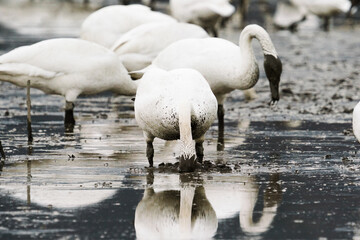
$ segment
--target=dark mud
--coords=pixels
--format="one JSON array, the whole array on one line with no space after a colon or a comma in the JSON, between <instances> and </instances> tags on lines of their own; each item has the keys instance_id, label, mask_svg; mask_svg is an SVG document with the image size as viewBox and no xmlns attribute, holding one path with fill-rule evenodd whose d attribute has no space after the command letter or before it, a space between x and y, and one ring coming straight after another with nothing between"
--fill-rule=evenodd
<instances>
[{"instance_id":1,"label":"dark mud","mask_svg":"<svg viewBox=\"0 0 360 240\"><path fill-rule=\"evenodd\" d=\"M255 100L247 102L241 90L232 92L225 103L224 151L217 151L217 121L208 131L204 145L205 160L203 166L191 174L177 174L178 148L176 142L155 141L154 169L149 169L145 153L146 144L134 118L133 103L130 98L105 93L94 96L83 96L77 100L75 110L76 125L72 131L64 131L64 101L62 97L46 95L35 89L31 89L33 142L27 143L26 108L26 90L0 81L0 140L7 158L0 174L0 239L7 239L100 239L133 239L147 233L147 238L159 239L159 231L166 236L168 230L177 236L178 229L165 224L179 219L180 203L188 195L194 194L192 205L192 225L204 227L193 231L193 239L202 234L203 238L231 239L358 239L360 235L360 166L359 145L352 133L351 125L352 109L359 100L360 28L338 18L331 32L308 30L295 33L284 31L272 31L271 36L284 65L281 83L281 99L276 107L269 107L270 95L269 87L262 68L261 78L255 88L258 96ZM89 9L75 13L74 25L65 24L54 32L48 29L60 22L48 21L46 27L36 26L36 34L30 34L14 22L8 26L3 20L4 15L0 16L0 54L15 47L51 37L76 34L76 25ZM237 42L240 31L234 21L221 32L221 36ZM261 23L267 20L258 12L249 21ZM258 44L253 44L261 67L262 57Z\"/></svg>"}]
</instances>

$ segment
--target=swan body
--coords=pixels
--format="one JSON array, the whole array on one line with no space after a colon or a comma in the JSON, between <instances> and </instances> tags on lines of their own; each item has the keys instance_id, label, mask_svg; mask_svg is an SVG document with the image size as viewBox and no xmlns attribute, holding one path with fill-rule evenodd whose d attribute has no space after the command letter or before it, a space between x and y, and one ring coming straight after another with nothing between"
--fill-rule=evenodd
<instances>
[{"instance_id":1,"label":"swan body","mask_svg":"<svg viewBox=\"0 0 360 240\"><path fill-rule=\"evenodd\" d=\"M185 38L205 38L210 36L201 27L192 24L173 22L152 22L154 23L143 24L122 35L111 48L119 57L128 71L140 70L150 65L152 61L161 51L172 43Z\"/></svg>"},{"instance_id":2,"label":"swan body","mask_svg":"<svg viewBox=\"0 0 360 240\"><path fill-rule=\"evenodd\" d=\"M330 18L338 14L345 13L349 12L353 6L349 0L289 0L296 7L297 7L304 17L311 15L315 15L324 19L324 25L323 23L324 30L328 31L330 26Z\"/></svg>"},{"instance_id":3,"label":"swan body","mask_svg":"<svg viewBox=\"0 0 360 240\"><path fill-rule=\"evenodd\" d=\"M137 86L131 79L127 71L118 58L116 54L101 46L84 40L60 38L42 41L32 45L20 47L0 56L0 80L9 82L21 87L26 87L29 79L32 87L39 89L48 94L52 94L64 96L67 103L65 109L70 111L70 121L74 121L72 114L73 103L80 94L96 94L105 91L110 90L122 95L135 95Z\"/></svg>"},{"instance_id":4,"label":"swan body","mask_svg":"<svg viewBox=\"0 0 360 240\"><path fill-rule=\"evenodd\" d=\"M235 12L235 8L230 4L228 0L170 0L170 7L172 15L177 19L182 22L186 22L196 24L201 26L208 31L212 31L214 35L218 35L215 29L217 24L220 19L225 17L229 17Z\"/></svg>"},{"instance_id":5,"label":"swan body","mask_svg":"<svg viewBox=\"0 0 360 240\"><path fill-rule=\"evenodd\" d=\"M352 122L353 132L357 140L360 142L360 101L355 107L353 111L353 115Z\"/></svg>"},{"instance_id":6,"label":"swan body","mask_svg":"<svg viewBox=\"0 0 360 240\"><path fill-rule=\"evenodd\" d=\"M152 22L176 22L176 20L170 16L162 13L153 11L148 7L141 5L136 4L127 6L115 5L104 7L88 16L84 21L81 27L81 38L90 41L95 42L104 46L110 48L121 35L142 24Z\"/></svg>"},{"instance_id":7,"label":"swan body","mask_svg":"<svg viewBox=\"0 0 360 240\"><path fill-rule=\"evenodd\" d=\"M341 13L345 13L348 12L351 6L351 2L348 0L290 0L293 4L303 9L304 12L309 12L316 15L321 17L330 16Z\"/></svg>"},{"instance_id":8,"label":"swan body","mask_svg":"<svg viewBox=\"0 0 360 240\"><path fill-rule=\"evenodd\" d=\"M216 117L217 105L217 101L204 77L197 71L190 69L177 69L169 72L161 69L153 68L146 73L140 81L136 95L135 102L135 117L138 124L143 131L146 138L147 146L147 156L151 167L153 164L153 148L152 143L155 137L167 140L172 140L181 139L180 171L192 171L195 167L195 149L199 161L201 162L203 157L203 147L204 135L211 125ZM195 138L196 146L192 143Z\"/></svg>"},{"instance_id":9,"label":"swan body","mask_svg":"<svg viewBox=\"0 0 360 240\"><path fill-rule=\"evenodd\" d=\"M154 67L169 70L180 68L191 68L200 72L208 82L218 101L219 107L218 106L219 129L223 122L224 113L223 108L223 103L227 94L236 89L246 90L253 87L257 82L259 78L259 68L251 44L253 38L258 39L262 48L264 55L264 66L266 74L269 80L273 104L279 100L279 85L282 68L282 64L268 33L261 27L257 25L248 25L241 33L238 46L229 41L218 38L190 39L186 39L175 42L161 52L154 60L150 66L142 70L131 73L134 78L139 77L145 72Z\"/></svg>"}]
</instances>

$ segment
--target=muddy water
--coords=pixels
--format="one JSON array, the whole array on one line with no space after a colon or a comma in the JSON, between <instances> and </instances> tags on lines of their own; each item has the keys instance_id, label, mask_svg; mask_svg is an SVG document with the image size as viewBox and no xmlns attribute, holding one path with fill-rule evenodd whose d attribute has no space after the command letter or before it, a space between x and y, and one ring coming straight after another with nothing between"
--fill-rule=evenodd
<instances>
[{"instance_id":1,"label":"muddy water","mask_svg":"<svg viewBox=\"0 0 360 240\"><path fill-rule=\"evenodd\" d=\"M130 98L117 96L108 93L78 98L75 109L76 125L72 131L64 131L64 101L61 97L45 95L36 89L31 89L33 131L34 141L28 144L26 132L26 90L0 81L0 136L7 158L0 174L0 239L54 238L71 239L154 239L184 236L188 238L241 239L360 239L360 164L358 152L359 146L351 132L351 111L359 99L359 26L337 25L328 33L307 30L294 34L284 31L270 33L285 66L281 86L281 100L275 108L269 108L267 104L270 99L267 81L262 73L256 88L258 98L246 103L242 91L234 91L225 102L225 149L217 152L217 122L206 134L205 155L206 164L211 165L207 171L200 171L193 174L177 174L169 165L177 162L178 150L176 143L155 140L155 169L149 169L145 154L145 142L134 118L133 103ZM62 34L74 35L78 29L69 25L51 32L49 27L37 27L36 35L30 35L15 22L7 26L2 19L0 40L1 54L15 47ZM231 25L220 33L224 37L236 43L240 31ZM72 23L81 22L85 10L76 13ZM256 42L254 46L259 62L262 57Z\"/></svg>"}]
</instances>

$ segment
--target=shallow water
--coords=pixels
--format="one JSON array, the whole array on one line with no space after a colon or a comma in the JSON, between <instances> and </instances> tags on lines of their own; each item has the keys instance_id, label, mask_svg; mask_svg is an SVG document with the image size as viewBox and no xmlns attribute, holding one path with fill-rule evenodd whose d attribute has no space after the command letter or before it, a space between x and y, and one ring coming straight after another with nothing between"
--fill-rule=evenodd
<instances>
[{"instance_id":1,"label":"shallow water","mask_svg":"<svg viewBox=\"0 0 360 240\"><path fill-rule=\"evenodd\" d=\"M151 239L175 237L179 236L179 222L191 221L179 213L191 211L192 233L185 227L181 233L189 238L240 239L360 239L360 159L357 151L359 146L351 131L351 111L359 99L359 57L358 39L360 31L358 26L337 26L331 32L307 31L293 34L283 31L270 33L285 66L281 86L281 99L276 108L270 108L267 104L269 97L268 84L263 75L256 86L258 98L246 103L242 91L234 91L225 102L225 151L217 151L217 121L206 134L205 149L205 159L216 165L207 171L201 171L191 174L179 174L166 167L158 167L162 163L176 163L178 154L177 143L155 140L154 169L149 169L145 154L146 144L134 118L133 103L131 99L106 93L94 96L84 96L77 100L75 110L76 125L72 131L65 131L63 123L63 97L45 95L40 91L31 89L33 142L27 143L26 110L26 90L0 81L0 140L8 157L0 173L0 239L51 239L55 238L70 239ZM67 25L59 31L49 33L47 28L36 28L42 33L35 36L1 27L0 52L6 52L15 47L62 34L66 32L70 35L77 31ZM222 36L236 42L240 31L230 26L221 32ZM253 45L260 61L261 57L258 45ZM76 19L81 18L81 13L76 14Z\"/></svg>"}]
</instances>

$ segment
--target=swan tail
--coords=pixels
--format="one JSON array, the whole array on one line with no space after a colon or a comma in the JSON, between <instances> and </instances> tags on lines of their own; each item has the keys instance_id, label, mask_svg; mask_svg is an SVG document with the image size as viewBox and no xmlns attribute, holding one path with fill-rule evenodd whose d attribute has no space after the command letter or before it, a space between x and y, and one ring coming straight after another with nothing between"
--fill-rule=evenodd
<instances>
[{"instance_id":1,"label":"swan tail","mask_svg":"<svg viewBox=\"0 0 360 240\"><path fill-rule=\"evenodd\" d=\"M235 11L235 7L230 4L230 3L227 2L222 5L223 6L215 5L209 5L209 8L216 13L223 17L230 17Z\"/></svg>"},{"instance_id":2,"label":"swan tail","mask_svg":"<svg viewBox=\"0 0 360 240\"><path fill-rule=\"evenodd\" d=\"M191 110L192 110L190 102L186 100L183 100L179 102L178 108L179 122L180 138L181 144L180 169L181 172L187 172L194 171L196 163L195 150L195 145L193 141L192 135L191 122Z\"/></svg>"}]
</instances>

